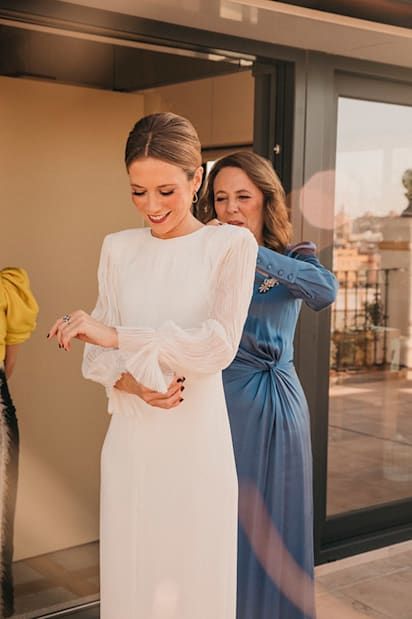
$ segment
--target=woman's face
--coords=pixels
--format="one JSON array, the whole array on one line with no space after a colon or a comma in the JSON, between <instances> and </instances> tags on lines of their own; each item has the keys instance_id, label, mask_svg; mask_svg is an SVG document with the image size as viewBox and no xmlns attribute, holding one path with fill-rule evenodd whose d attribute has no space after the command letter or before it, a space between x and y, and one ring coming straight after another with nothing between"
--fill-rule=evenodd
<instances>
[{"instance_id":1,"label":"woman's face","mask_svg":"<svg viewBox=\"0 0 412 619\"><path fill-rule=\"evenodd\" d=\"M264 211L264 198L263 194L242 169L235 167L223 167L215 177L213 189L215 199L214 205L217 217L221 222L248 228L254 235L259 245L263 245Z\"/></svg>"},{"instance_id":2,"label":"woman's face","mask_svg":"<svg viewBox=\"0 0 412 619\"><path fill-rule=\"evenodd\" d=\"M194 193L200 186L202 175L202 168L198 168L193 179L189 181L186 174L180 167L154 158L148 157L133 161L130 165L128 171L131 186L133 203L142 214L152 230L154 236L165 239L183 235L193 231L194 224L198 224L191 212L191 207Z\"/></svg>"}]
</instances>

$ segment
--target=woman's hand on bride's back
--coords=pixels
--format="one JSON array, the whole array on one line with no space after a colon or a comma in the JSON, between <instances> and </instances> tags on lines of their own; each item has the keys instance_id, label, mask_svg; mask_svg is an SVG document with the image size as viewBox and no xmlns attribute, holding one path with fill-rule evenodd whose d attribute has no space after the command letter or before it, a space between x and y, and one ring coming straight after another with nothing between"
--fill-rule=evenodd
<instances>
[{"instance_id":1,"label":"woman's hand on bride's back","mask_svg":"<svg viewBox=\"0 0 412 619\"><path fill-rule=\"evenodd\" d=\"M139 382L129 373L125 372L115 384L114 387L119 390L139 397L151 406L159 408L169 409L177 406L183 401L182 394L184 388L183 383L186 378L175 376L172 380L166 393L163 393L149 389Z\"/></svg>"}]
</instances>

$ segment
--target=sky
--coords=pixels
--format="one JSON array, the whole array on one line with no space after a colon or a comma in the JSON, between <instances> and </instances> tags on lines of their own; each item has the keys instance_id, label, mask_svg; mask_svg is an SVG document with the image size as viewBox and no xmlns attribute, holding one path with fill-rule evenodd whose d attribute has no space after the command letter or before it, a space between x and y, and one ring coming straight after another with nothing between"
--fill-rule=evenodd
<instances>
[{"instance_id":1,"label":"sky","mask_svg":"<svg viewBox=\"0 0 412 619\"><path fill-rule=\"evenodd\" d=\"M402 183L402 175L407 168L412 169L412 106L407 106L340 97L338 107L337 153L336 163L335 213L344 208L346 214L352 218L357 217L368 211L378 215L385 215L391 211L401 213L408 203L405 195L406 189Z\"/></svg>"}]
</instances>

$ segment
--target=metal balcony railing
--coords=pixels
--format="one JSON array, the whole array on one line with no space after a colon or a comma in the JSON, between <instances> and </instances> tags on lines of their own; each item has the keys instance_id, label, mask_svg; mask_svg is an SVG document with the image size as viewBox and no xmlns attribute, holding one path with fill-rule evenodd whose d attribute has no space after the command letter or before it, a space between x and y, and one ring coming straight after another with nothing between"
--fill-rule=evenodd
<instances>
[{"instance_id":1,"label":"metal balcony railing","mask_svg":"<svg viewBox=\"0 0 412 619\"><path fill-rule=\"evenodd\" d=\"M399 343L399 330L390 325L389 304L391 281L391 274L402 269L388 268L384 269L373 269L334 271L340 285L336 301L332 308L331 359L331 369L337 371L351 370L358 371L369 369L386 368L393 365L397 347Z\"/></svg>"}]
</instances>

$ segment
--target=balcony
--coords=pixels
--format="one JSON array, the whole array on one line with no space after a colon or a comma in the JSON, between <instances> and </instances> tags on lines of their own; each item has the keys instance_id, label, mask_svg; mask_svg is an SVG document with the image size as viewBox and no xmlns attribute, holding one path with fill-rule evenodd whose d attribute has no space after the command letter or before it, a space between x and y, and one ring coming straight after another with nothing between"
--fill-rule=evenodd
<instances>
[{"instance_id":1,"label":"balcony","mask_svg":"<svg viewBox=\"0 0 412 619\"><path fill-rule=\"evenodd\" d=\"M403 269L387 268L386 269L348 270L334 272L340 284L338 296L332 310L331 358L330 363L332 376L341 378L345 375L383 370L400 371L402 367L401 350L402 343L405 338L400 329L391 319L389 302L393 291L395 274Z\"/></svg>"}]
</instances>

